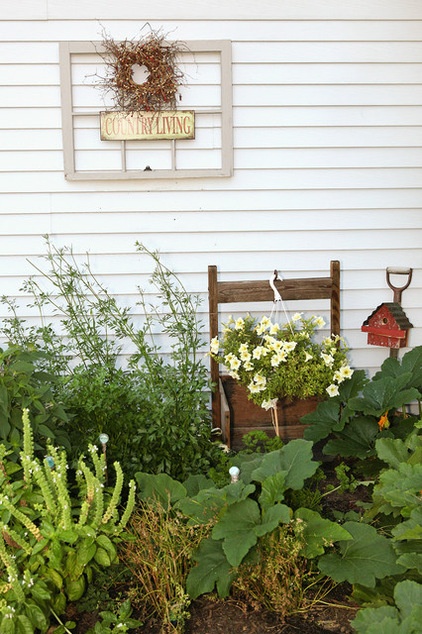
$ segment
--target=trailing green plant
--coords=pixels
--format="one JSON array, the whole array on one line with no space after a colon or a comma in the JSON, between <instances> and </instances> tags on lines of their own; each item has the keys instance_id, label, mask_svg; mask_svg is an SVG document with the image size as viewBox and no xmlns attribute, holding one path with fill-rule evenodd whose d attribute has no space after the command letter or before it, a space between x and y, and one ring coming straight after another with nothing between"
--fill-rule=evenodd
<instances>
[{"instance_id":1,"label":"trailing green plant","mask_svg":"<svg viewBox=\"0 0 422 634\"><path fill-rule=\"evenodd\" d=\"M355 371L350 380L340 384L339 395L319 404L314 412L302 417L301 422L309 426L303 431L305 438L323 444L323 453L327 455L337 455L354 460L364 474L376 474L382 466L377 458L376 441L381 438L405 438L411 431L421 412L422 386L422 345L406 353L401 360L390 358L386 359L377 373L369 380L363 370ZM419 414L409 414L408 407L413 401L419 405Z\"/></svg>"},{"instance_id":2,"label":"trailing green plant","mask_svg":"<svg viewBox=\"0 0 422 634\"><path fill-rule=\"evenodd\" d=\"M56 444L65 446L68 450L70 446L66 426L68 420L65 410L56 397L54 387L57 383L57 377L45 370L43 366L46 359L44 353L31 347L25 349L18 345L12 345L5 349L0 349L0 440L9 452L9 459L16 460L22 447L22 408L26 408L31 412L33 424L33 431L36 451L44 450L48 440L53 440Z\"/></svg>"},{"instance_id":3,"label":"trailing green plant","mask_svg":"<svg viewBox=\"0 0 422 634\"><path fill-rule=\"evenodd\" d=\"M152 261L154 268L149 280L157 298L156 305L148 305L149 294L139 288L139 305L143 313L140 325L132 316L129 308L120 306L101 281L93 272L88 258L82 264L70 248L56 248L47 237L45 259L49 268L46 272L41 266L34 265L39 276L30 278L24 285L25 292L33 297L33 305L39 310L41 326L29 329L17 315L17 308L5 299L13 315L4 322L3 333L9 340L44 351L46 362L62 378L56 392L69 414L75 452L79 456L82 442L88 439L93 443L101 431L110 436L108 448L111 459L118 459L129 475L140 469L154 473L166 472L183 480L190 473L206 471L218 453L211 440L211 428L208 404L209 376L200 351L204 343L201 336L202 326L196 318L200 300L186 291L180 279L162 263L158 255L137 242L137 250ZM170 341L170 352L164 356L155 340L157 333ZM58 315L60 334L55 335L55 325L47 322L45 313ZM122 347L129 351L125 357L121 357Z\"/></svg>"},{"instance_id":4,"label":"trailing green plant","mask_svg":"<svg viewBox=\"0 0 422 634\"><path fill-rule=\"evenodd\" d=\"M135 504L135 485L130 481L128 499L123 512L119 513L120 498L123 485L123 474L119 463L115 463L116 483L112 491L104 488L106 468L104 454L98 455L95 447L89 448L93 467L89 467L84 457L80 458L76 478L79 494L77 498L72 497L69 491L66 453L52 445L48 445L48 454L42 461L34 456L34 442L28 411L23 412L23 449L20 455L20 468L7 460L7 448L0 444L0 519L2 527L0 541L0 631L12 634L22 632L46 632L53 617L64 613L67 601L76 601L81 598L97 567L108 567L117 561L117 547Z\"/></svg>"}]
</instances>

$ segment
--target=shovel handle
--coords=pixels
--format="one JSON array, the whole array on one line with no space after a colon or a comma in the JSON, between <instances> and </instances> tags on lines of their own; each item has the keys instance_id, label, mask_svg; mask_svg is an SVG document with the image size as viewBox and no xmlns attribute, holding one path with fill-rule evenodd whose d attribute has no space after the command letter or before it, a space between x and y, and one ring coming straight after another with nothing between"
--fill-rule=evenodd
<instances>
[{"instance_id":1,"label":"shovel handle","mask_svg":"<svg viewBox=\"0 0 422 634\"><path fill-rule=\"evenodd\" d=\"M411 282L413 270L412 268L387 267L386 272L386 278L388 286L393 290L394 294L394 302L401 303L401 298L402 292L407 289ZM390 277L392 275L407 275L407 280L403 286L399 287L392 284Z\"/></svg>"}]
</instances>

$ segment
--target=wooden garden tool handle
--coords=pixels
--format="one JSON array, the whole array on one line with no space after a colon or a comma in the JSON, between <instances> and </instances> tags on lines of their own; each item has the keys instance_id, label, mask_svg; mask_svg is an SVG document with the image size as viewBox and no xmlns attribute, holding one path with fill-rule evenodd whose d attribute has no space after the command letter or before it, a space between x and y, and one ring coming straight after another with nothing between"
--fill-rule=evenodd
<instances>
[{"instance_id":1,"label":"wooden garden tool handle","mask_svg":"<svg viewBox=\"0 0 422 634\"><path fill-rule=\"evenodd\" d=\"M394 294L393 301L400 304L401 300L402 292L407 289L411 282L413 270L412 268L387 267L386 272L386 278L388 286L392 289ZM403 286L399 287L392 284L390 277L392 275L408 275L407 280Z\"/></svg>"}]
</instances>

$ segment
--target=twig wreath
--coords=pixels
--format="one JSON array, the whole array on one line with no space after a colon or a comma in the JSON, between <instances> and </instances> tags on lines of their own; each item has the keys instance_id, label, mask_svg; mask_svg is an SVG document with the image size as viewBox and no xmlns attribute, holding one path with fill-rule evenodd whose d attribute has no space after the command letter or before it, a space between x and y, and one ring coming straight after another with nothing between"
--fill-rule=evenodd
<instances>
[{"instance_id":1,"label":"twig wreath","mask_svg":"<svg viewBox=\"0 0 422 634\"><path fill-rule=\"evenodd\" d=\"M184 76L177 66L177 57L185 49L179 42L166 42L164 36L154 32L139 40L126 40L117 42L108 36L104 36L102 56L106 64L106 77L101 78L104 91L112 94L116 109L130 111L157 111L176 108L178 87L183 83ZM145 82L141 84L136 83L133 78L134 66L145 67L149 74Z\"/></svg>"}]
</instances>

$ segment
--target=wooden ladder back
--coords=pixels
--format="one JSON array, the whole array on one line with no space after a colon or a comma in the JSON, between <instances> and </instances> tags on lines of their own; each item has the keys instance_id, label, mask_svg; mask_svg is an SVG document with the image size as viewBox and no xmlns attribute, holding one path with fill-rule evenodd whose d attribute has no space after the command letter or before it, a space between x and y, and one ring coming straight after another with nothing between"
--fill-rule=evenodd
<instances>
[{"instance_id":1,"label":"wooden ladder back","mask_svg":"<svg viewBox=\"0 0 422 634\"><path fill-rule=\"evenodd\" d=\"M269 284L269 280L232 281L218 281L217 265L209 265L208 270L209 314L210 339L219 335L219 304L231 303L274 302L274 293ZM275 285L284 301L301 300L328 299L330 303L330 332L334 334L340 334L340 262L333 259L330 263L330 275L326 277L292 278L275 281ZM210 366L211 379L215 387L212 396L212 408L213 426L222 429L222 437L230 446L230 431L226 427L230 422L222 416L222 401L224 397L219 372L219 364L211 358Z\"/></svg>"}]
</instances>

